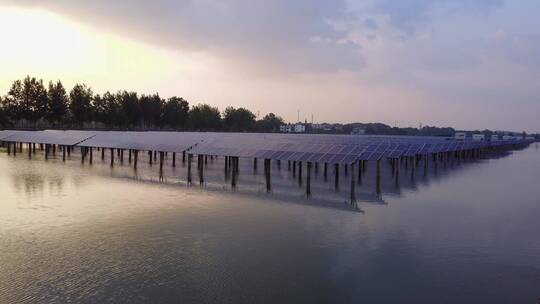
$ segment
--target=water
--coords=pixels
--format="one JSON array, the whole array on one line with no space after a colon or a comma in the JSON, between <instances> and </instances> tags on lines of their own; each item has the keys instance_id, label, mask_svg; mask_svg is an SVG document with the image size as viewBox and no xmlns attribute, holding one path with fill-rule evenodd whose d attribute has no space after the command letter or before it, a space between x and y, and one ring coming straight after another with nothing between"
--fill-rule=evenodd
<instances>
[{"instance_id":1,"label":"water","mask_svg":"<svg viewBox=\"0 0 540 304\"><path fill-rule=\"evenodd\" d=\"M313 181L313 198L307 199L288 170L274 171L272 194L266 194L263 180L249 171L249 163L242 166L238 190L231 191L222 175L221 164L211 164L206 187L186 186L183 166L173 170L168 165L164 184L159 182L155 168L141 168L137 174L127 165L112 168L96 159L93 166L82 165L75 154L65 165L59 160L45 161L38 156L31 160L23 153L14 158L0 152L0 303L535 303L540 295L540 152L534 146L501 158L486 159L435 170L430 166L426 172L419 169L413 179L404 169L397 183L384 167L382 197L376 194L370 166L358 191L358 206L348 204L348 179L344 178L339 192L334 192L332 180L325 184L320 175Z\"/></svg>"}]
</instances>

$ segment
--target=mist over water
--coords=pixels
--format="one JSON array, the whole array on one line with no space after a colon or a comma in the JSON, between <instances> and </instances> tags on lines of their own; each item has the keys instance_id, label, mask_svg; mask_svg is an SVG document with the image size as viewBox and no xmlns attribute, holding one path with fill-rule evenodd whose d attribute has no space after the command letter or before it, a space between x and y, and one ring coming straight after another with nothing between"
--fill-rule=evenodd
<instances>
[{"instance_id":1,"label":"mist over water","mask_svg":"<svg viewBox=\"0 0 540 304\"><path fill-rule=\"evenodd\" d=\"M397 179L391 174L387 164L383 162L381 196L376 193L373 163L369 163L362 181L356 186L357 206L349 203L351 173L340 172L339 192L334 189L333 173L324 181L321 168L312 177L313 196L308 199L305 194L305 171L302 182L287 169L287 163L272 167L272 191L267 195L261 161L255 174L251 162L245 160L241 165L237 189L233 191L225 178L221 159L209 161L204 187L200 187L194 170L194 186L186 186L186 167L180 162L175 170L166 162L163 182L159 183L158 166L149 167L143 160L137 173L127 163L112 168L96 154L93 165L82 164L76 154L65 164L58 159L43 160L38 154L30 161L24 152L14 157L0 151L0 303L402 303L535 303L540 295L540 186L540 151L533 145L526 149L495 157L462 163L402 169Z\"/></svg>"}]
</instances>

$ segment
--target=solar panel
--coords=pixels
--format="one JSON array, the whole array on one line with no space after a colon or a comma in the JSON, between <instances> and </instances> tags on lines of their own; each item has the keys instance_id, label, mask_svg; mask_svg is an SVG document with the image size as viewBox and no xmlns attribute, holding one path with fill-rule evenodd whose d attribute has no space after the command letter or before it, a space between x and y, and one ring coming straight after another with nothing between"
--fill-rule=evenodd
<instances>
[{"instance_id":1,"label":"solar panel","mask_svg":"<svg viewBox=\"0 0 540 304\"><path fill-rule=\"evenodd\" d=\"M427 137L395 136L374 136L291 134L222 133L208 132L161 132L157 131L139 132L105 131L56 131L52 130L38 131L27 131L5 130L0 132L0 141L68 145L76 145L84 147L97 147L121 149L133 149L147 151L179 152L188 151L192 154L242 157L310 162L321 162L349 164L359 160L379 160L384 157L393 158L404 156L425 155L431 153L449 152L495 146L531 142L523 139L519 139L492 141L456 141L447 138Z\"/></svg>"},{"instance_id":2,"label":"solar panel","mask_svg":"<svg viewBox=\"0 0 540 304\"><path fill-rule=\"evenodd\" d=\"M91 131L65 131L48 130L44 131L6 131L2 134L9 135L1 139L7 142L32 143L45 144L70 145L75 145L85 140L94 136L95 132Z\"/></svg>"},{"instance_id":3,"label":"solar panel","mask_svg":"<svg viewBox=\"0 0 540 304\"><path fill-rule=\"evenodd\" d=\"M372 153L367 160L373 161L378 160L379 160L383 157L383 153L375 152L376 153Z\"/></svg>"},{"instance_id":4,"label":"solar panel","mask_svg":"<svg viewBox=\"0 0 540 304\"><path fill-rule=\"evenodd\" d=\"M362 153L356 158L359 160L370 160L370 158L373 153L374 152L367 152L367 151Z\"/></svg>"}]
</instances>

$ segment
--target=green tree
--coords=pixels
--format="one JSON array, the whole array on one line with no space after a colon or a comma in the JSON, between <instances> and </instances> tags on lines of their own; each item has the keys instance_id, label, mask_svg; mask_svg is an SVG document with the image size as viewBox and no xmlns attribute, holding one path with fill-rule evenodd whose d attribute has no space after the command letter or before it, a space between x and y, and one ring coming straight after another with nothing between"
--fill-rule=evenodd
<instances>
[{"instance_id":1,"label":"green tree","mask_svg":"<svg viewBox=\"0 0 540 304\"><path fill-rule=\"evenodd\" d=\"M279 116L277 116L273 113L268 113L270 114L265 115L262 120L257 121L256 125L256 129L261 132L279 132L280 128L281 125L285 124L283 119Z\"/></svg>"},{"instance_id":2,"label":"green tree","mask_svg":"<svg viewBox=\"0 0 540 304\"><path fill-rule=\"evenodd\" d=\"M8 125L9 125L9 118L7 114L7 112L4 106L4 100L0 95L0 126L4 127Z\"/></svg>"},{"instance_id":3,"label":"green tree","mask_svg":"<svg viewBox=\"0 0 540 304\"><path fill-rule=\"evenodd\" d=\"M157 92L156 94L152 95L142 95L140 99L141 119L143 127L151 127L160 126L162 123L161 118L162 110L164 102Z\"/></svg>"},{"instance_id":4,"label":"green tree","mask_svg":"<svg viewBox=\"0 0 540 304\"><path fill-rule=\"evenodd\" d=\"M92 101L93 93L90 88L83 84L76 84L70 93L70 101L69 108L73 117L74 122L78 124L81 128L85 124L83 123L92 120Z\"/></svg>"},{"instance_id":5,"label":"green tree","mask_svg":"<svg viewBox=\"0 0 540 304\"><path fill-rule=\"evenodd\" d=\"M131 126L135 126L140 124L141 118L141 112L138 95L134 92L125 91L117 93L117 99L119 100L123 115L125 118L125 124Z\"/></svg>"},{"instance_id":6,"label":"green tree","mask_svg":"<svg viewBox=\"0 0 540 304\"><path fill-rule=\"evenodd\" d=\"M116 95L111 93L107 91L103 96L97 95L94 98L93 103L93 107L95 120L104 124L110 127L114 127L119 126L124 124L125 118L122 112L121 106L119 101Z\"/></svg>"},{"instance_id":7,"label":"green tree","mask_svg":"<svg viewBox=\"0 0 540 304\"><path fill-rule=\"evenodd\" d=\"M192 108L189 113L189 124L194 130L205 131L215 131L220 129L222 125L221 116L219 111L217 107L212 107L207 104L200 104L193 107Z\"/></svg>"},{"instance_id":8,"label":"green tree","mask_svg":"<svg viewBox=\"0 0 540 304\"><path fill-rule=\"evenodd\" d=\"M23 81L17 80L13 83L6 98L6 108L9 114L15 120L25 119L31 122L35 122L41 118L44 118L47 113L48 103L47 93L42 80L38 80L33 77L27 76Z\"/></svg>"},{"instance_id":9,"label":"green tree","mask_svg":"<svg viewBox=\"0 0 540 304\"><path fill-rule=\"evenodd\" d=\"M189 111L189 105L187 101L182 98L176 97L172 97L168 99L163 108L163 115L162 117L164 125L176 128L185 128L187 127Z\"/></svg>"},{"instance_id":10,"label":"green tree","mask_svg":"<svg viewBox=\"0 0 540 304\"><path fill-rule=\"evenodd\" d=\"M16 80L12 85L9 90L7 96L3 99L2 104L6 115L11 121L15 121L23 118L24 113L22 111L22 83L20 80Z\"/></svg>"},{"instance_id":11,"label":"green tree","mask_svg":"<svg viewBox=\"0 0 540 304\"><path fill-rule=\"evenodd\" d=\"M33 88L33 94L32 98L33 106L32 113L29 121L35 122L38 120L46 118L49 111L49 104L47 91L44 85L42 80L38 80L32 84Z\"/></svg>"},{"instance_id":12,"label":"green tree","mask_svg":"<svg viewBox=\"0 0 540 304\"><path fill-rule=\"evenodd\" d=\"M65 89L60 81L55 84L49 81L48 98L48 111L46 117L49 122L53 124L56 123L62 123L65 119L67 113L68 107L68 97Z\"/></svg>"},{"instance_id":13,"label":"green tree","mask_svg":"<svg viewBox=\"0 0 540 304\"><path fill-rule=\"evenodd\" d=\"M227 107L224 112L223 117L223 123L225 127L229 131L238 132L249 131L253 131L255 124L255 115L250 111L244 108L240 108L236 109L233 107Z\"/></svg>"},{"instance_id":14,"label":"green tree","mask_svg":"<svg viewBox=\"0 0 540 304\"><path fill-rule=\"evenodd\" d=\"M93 96L92 105L91 104L93 111L93 119L97 122L104 123L102 124L107 124L106 119L107 121L107 114L105 102L101 95L97 94Z\"/></svg>"}]
</instances>

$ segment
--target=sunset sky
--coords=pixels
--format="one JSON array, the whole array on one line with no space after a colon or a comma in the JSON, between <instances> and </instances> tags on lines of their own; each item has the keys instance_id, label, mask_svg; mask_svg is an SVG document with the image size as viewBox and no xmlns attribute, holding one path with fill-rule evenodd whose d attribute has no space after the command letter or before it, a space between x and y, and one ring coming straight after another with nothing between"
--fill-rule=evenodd
<instances>
[{"instance_id":1,"label":"sunset sky","mask_svg":"<svg viewBox=\"0 0 540 304\"><path fill-rule=\"evenodd\" d=\"M540 132L540 1L536 0L368 0L364 1L318 0L156 0L152 1L0 0L0 93L5 94L13 80L29 75L49 80L61 79L68 88L77 82L87 83L98 93L123 89L147 93L159 92L162 97L182 96L193 104L204 102L223 108L228 105L247 107L256 113L275 112L289 121L296 121L298 109L302 120L321 122L381 122L401 126L435 125L471 129L484 128Z\"/></svg>"}]
</instances>

